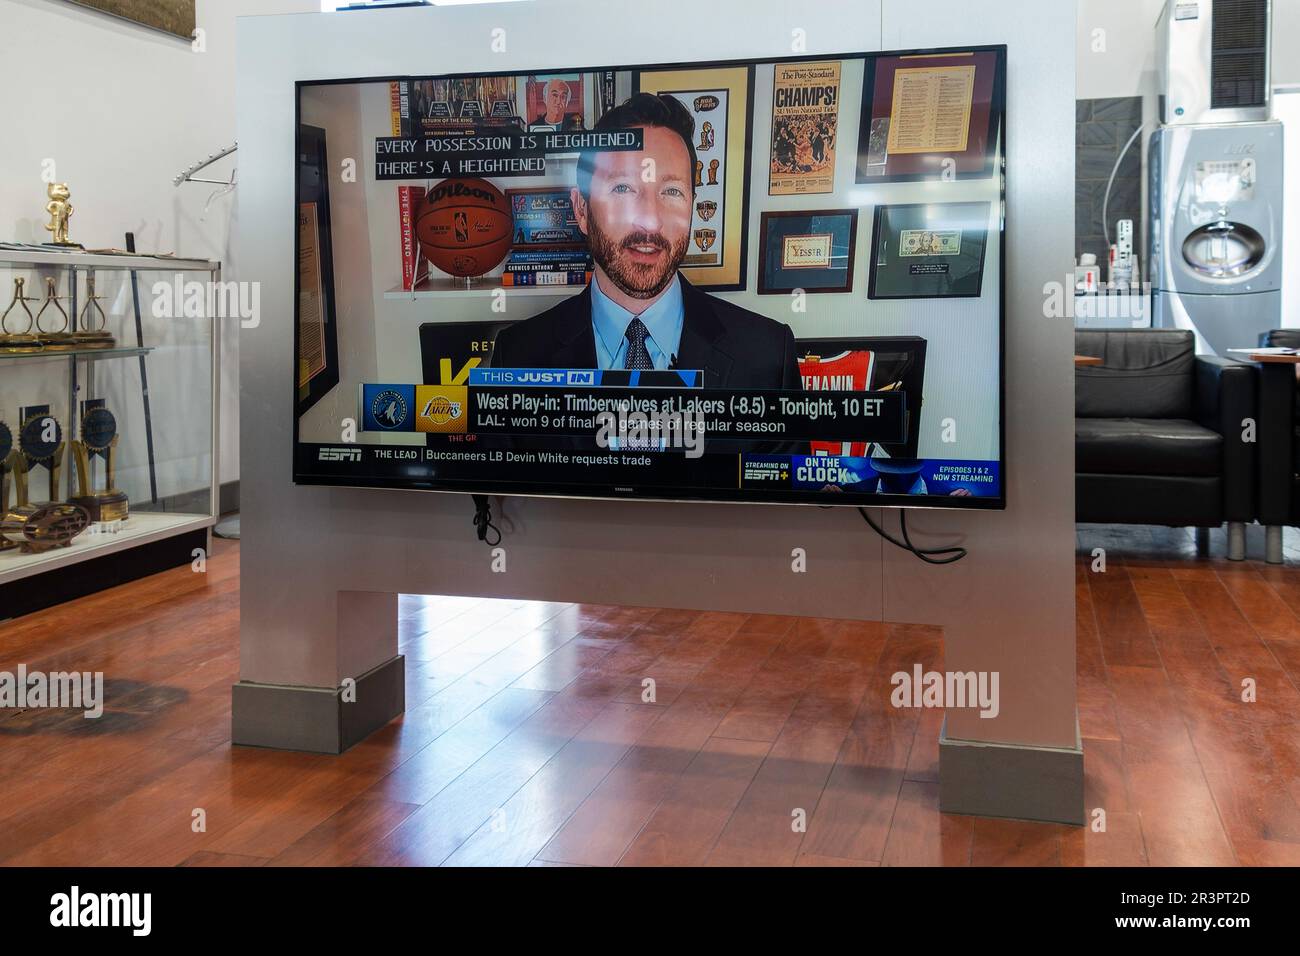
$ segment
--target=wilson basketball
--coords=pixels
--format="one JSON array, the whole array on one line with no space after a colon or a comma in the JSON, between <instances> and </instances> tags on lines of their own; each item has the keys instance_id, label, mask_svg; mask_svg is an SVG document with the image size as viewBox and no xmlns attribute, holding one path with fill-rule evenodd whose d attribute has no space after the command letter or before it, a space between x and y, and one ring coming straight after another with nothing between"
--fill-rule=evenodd
<instances>
[{"instance_id":1,"label":"wilson basketball","mask_svg":"<svg viewBox=\"0 0 1300 956\"><path fill-rule=\"evenodd\" d=\"M431 189L422 202L416 219L415 234L424 255L434 266L446 273L460 277L481 276L490 271L504 259L511 245L512 217L507 199L500 190L485 180L475 178L447 179Z\"/></svg>"}]
</instances>

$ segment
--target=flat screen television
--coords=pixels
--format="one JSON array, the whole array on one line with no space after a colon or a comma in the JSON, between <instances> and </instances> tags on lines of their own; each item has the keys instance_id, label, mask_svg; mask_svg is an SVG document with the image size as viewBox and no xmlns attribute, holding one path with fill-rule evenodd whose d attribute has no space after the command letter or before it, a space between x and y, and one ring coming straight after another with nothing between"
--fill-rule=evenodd
<instances>
[{"instance_id":1,"label":"flat screen television","mask_svg":"<svg viewBox=\"0 0 1300 956\"><path fill-rule=\"evenodd\" d=\"M297 84L295 391L294 478L299 483L502 494L802 504L1004 508L1003 384L1006 48L998 46L704 63L589 66L529 73L387 77Z\"/></svg>"}]
</instances>

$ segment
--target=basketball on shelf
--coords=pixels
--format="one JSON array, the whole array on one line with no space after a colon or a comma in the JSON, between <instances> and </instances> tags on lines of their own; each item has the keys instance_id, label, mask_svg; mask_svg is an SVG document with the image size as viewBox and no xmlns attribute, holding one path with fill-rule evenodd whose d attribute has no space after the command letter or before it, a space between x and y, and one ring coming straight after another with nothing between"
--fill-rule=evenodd
<instances>
[{"instance_id":1,"label":"basketball on shelf","mask_svg":"<svg viewBox=\"0 0 1300 956\"><path fill-rule=\"evenodd\" d=\"M423 200L416 219L415 234L424 255L435 267L448 274L463 278L481 276L490 271L504 259L511 245L512 217L508 201L502 192L485 180L474 178L446 179L430 189Z\"/></svg>"}]
</instances>

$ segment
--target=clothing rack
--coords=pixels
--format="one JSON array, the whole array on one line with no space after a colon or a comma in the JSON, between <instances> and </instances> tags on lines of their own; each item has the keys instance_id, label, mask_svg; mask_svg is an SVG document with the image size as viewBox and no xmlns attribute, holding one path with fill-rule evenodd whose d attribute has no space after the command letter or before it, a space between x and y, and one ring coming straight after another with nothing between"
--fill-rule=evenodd
<instances>
[{"instance_id":1,"label":"clothing rack","mask_svg":"<svg viewBox=\"0 0 1300 956\"><path fill-rule=\"evenodd\" d=\"M229 180L220 180L195 177L195 174L223 158L233 153L238 149L238 145L235 143L223 149L192 165L175 177L173 181L174 185L178 187L185 182L196 182L227 186L233 186L235 182L235 175L233 171Z\"/></svg>"}]
</instances>

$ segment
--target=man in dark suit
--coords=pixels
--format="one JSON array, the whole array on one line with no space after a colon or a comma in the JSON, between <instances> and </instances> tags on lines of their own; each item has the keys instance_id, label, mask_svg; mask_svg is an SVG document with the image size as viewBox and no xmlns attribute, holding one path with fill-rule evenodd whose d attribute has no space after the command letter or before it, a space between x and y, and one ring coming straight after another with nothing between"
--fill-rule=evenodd
<instances>
[{"instance_id":1,"label":"man in dark suit","mask_svg":"<svg viewBox=\"0 0 1300 956\"><path fill-rule=\"evenodd\" d=\"M585 290L549 310L499 332L491 363L498 368L702 369L706 388L802 389L793 333L788 326L697 290L677 271L689 247L694 203L694 121L686 107L673 97L640 93L604 115L594 128L643 128L642 151L583 151L579 158L576 187L571 190L574 213L594 259L594 278Z\"/></svg>"}]
</instances>

